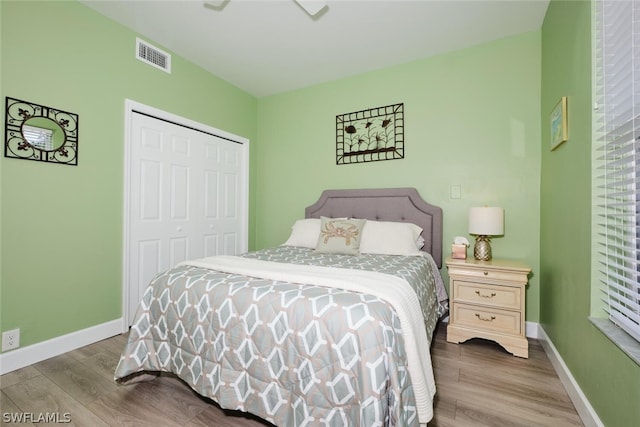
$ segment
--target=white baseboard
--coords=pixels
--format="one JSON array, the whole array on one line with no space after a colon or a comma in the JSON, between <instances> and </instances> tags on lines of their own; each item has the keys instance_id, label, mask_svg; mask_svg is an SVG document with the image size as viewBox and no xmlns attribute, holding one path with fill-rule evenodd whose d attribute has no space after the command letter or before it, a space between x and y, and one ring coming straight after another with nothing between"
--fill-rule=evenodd
<instances>
[{"instance_id":1,"label":"white baseboard","mask_svg":"<svg viewBox=\"0 0 640 427\"><path fill-rule=\"evenodd\" d=\"M4 374L59 355L96 342L123 333L123 319L121 318L98 325L38 343L21 348L5 352L0 355L0 375Z\"/></svg>"},{"instance_id":2,"label":"white baseboard","mask_svg":"<svg viewBox=\"0 0 640 427\"><path fill-rule=\"evenodd\" d=\"M544 350L551 362L569 396L585 426L586 427L605 427L599 418L597 414L586 397L557 350L543 328L539 326L539 340Z\"/></svg>"},{"instance_id":3,"label":"white baseboard","mask_svg":"<svg viewBox=\"0 0 640 427\"><path fill-rule=\"evenodd\" d=\"M535 339L539 339L539 333L540 327L538 323L534 322L525 322L525 335L529 338Z\"/></svg>"}]
</instances>

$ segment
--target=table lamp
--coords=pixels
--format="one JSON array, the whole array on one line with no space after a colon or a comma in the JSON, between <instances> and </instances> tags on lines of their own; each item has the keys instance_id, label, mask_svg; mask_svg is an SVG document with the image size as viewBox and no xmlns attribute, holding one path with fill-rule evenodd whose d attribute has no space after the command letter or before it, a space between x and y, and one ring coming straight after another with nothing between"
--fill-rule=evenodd
<instances>
[{"instance_id":1,"label":"table lamp","mask_svg":"<svg viewBox=\"0 0 640 427\"><path fill-rule=\"evenodd\" d=\"M469 214L469 223L468 232L473 235L477 235L474 250L474 256L476 260L488 261L492 259L492 253L490 243L490 236L500 235L504 234L504 210L500 207L471 207Z\"/></svg>"}]
</instances>

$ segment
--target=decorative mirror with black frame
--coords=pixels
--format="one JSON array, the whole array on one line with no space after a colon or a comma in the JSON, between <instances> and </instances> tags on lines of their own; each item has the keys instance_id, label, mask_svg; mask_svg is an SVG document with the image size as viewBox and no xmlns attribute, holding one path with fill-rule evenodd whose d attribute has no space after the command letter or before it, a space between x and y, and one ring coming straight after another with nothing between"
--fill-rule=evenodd
<instances>
[{"instance_id":1,"label":"decorative mirror with black frame","mask_svg":"<svg viewBox=\"0 0 640 427\"><path fill-rule=\"evenodd\" d=\"M47 162L70 165L77 165L78 159L78 129L79 119L77 114L72 113L22 100L6 97L5 144L5 157Z\"/></svg>"}]
</instances>

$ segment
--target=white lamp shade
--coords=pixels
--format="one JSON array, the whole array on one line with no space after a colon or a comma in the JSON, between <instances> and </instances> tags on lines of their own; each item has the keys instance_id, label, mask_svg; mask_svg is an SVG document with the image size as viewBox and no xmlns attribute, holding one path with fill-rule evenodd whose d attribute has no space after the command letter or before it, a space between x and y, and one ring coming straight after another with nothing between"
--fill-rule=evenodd
<instances>
[{"instance_id":1,"label":"white lamp shade","mask_svg":"<svg viewBox=\"0 0 640 427\"><path fill-rule=\"evenodd\" d=\"M468 230L469 234L480 235L502 235L504 232L504 209L500 207L471 207L469 214L469 226Z\"/></svg>"}]
</instances>

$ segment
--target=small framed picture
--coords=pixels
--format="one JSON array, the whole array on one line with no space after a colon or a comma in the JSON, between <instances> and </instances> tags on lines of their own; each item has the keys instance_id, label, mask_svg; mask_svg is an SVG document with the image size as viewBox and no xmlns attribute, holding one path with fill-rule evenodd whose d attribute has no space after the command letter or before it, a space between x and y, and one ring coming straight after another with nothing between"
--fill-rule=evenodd
<instances>
[{"instance_id":1,"label":"small framed picture","mask_svg":"<svg viewBox=\"0 0 640 427\"><path fill-rule=\"evenodd\" d=\"M550 148L553 152L559 145L568 140L567 106L567 97L564 95L551 112L550 117Z\"/></svg>"}]
</instances>

